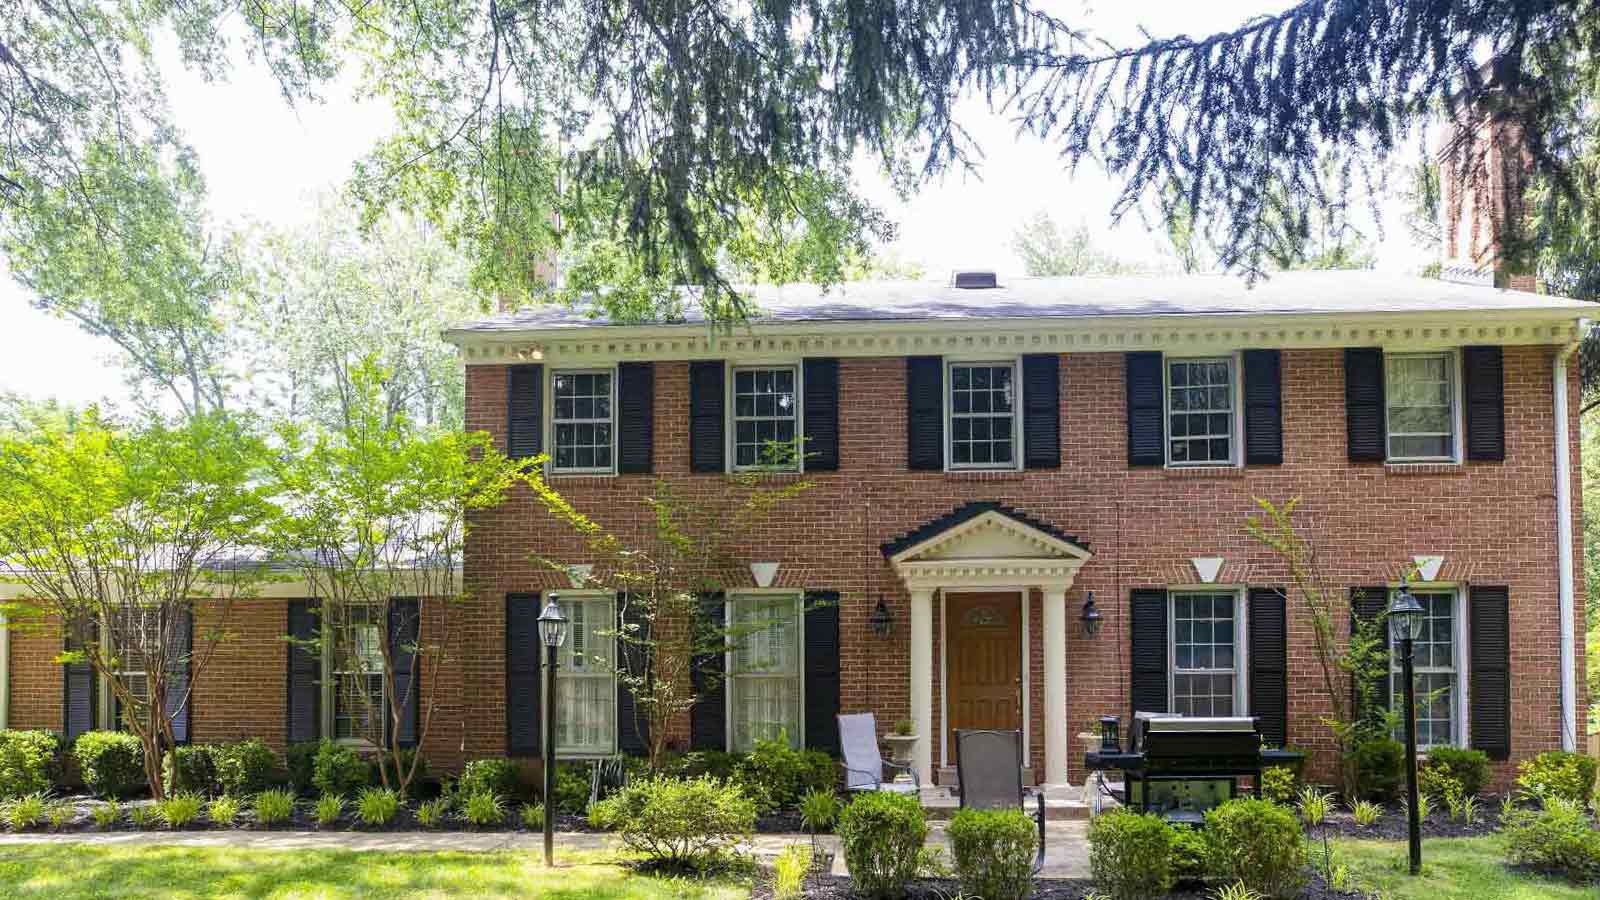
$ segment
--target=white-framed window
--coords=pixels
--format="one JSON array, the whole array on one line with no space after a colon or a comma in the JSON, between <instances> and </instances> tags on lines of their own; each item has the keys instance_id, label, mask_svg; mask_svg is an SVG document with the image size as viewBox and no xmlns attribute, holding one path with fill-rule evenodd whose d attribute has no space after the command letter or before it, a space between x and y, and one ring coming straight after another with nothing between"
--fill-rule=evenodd
<instances>
[{"instance_id":1,"label":"white-framed window","mask_svg":"<svg viewBox=\"0 0 1600 900\"><path fill-rule=\"evenodd\" d=\"M1459 412L1456 354L1449 351L1426 353L1384 354L1387 439L1386 448L1387 458L1392 461L1453 461L1458 458Z\"/></svg>"},{"instance_id":2,"label":"white-framed window","mask_svg":"<svg viewBox=\"0 0 1600 900\"><path fill-rule=\"evenodd\" d=\"M334 624L331 646L331 698L332 736L337 740L369 744L377 746L383 743L387 713L385 698L385 669L383 643L385 639L386 608L378 605L351 605L341 611L340 621Z\"/></svg>"},{"instance_id":3,"label":"white-framed window","mask_svg":"<svg viewBox=\"0 0 1600 900\"><path fill-rule=\"evenodd\" d=\"M797 471L802 467L800 392L802 388L800 370L797 365L733 366L730 379L731 415L730 441L732 466L735 470L758 469Z\"/></svg>"},{"instance_id":4,"label":"white-framed window","mask_svg":"<svg viewBox=\"0 0 1600 900\"><path fill-rule=\"evenodd\" d=\"M157 647L161 640L159 633L159 610L153 607L129 607L118 611L114 627L107 629L108 650L117 667L117 671L133 700L135 709L146 709L150 700L150 685L144 649ZM114 730L131 730L126 718L131 712L110 688L109 677L104 677L101 686L111 705L107 728Z\"/></svg>"},{"instance_id":5,"label":"white-framed window","mask_svg":"<svg viewBox=\"0 0 1600 900\"><path fill-rule=\"evenodd\" d=\"M1206 590L1202 591L1175 591L1170 593L1171 653L1171 712L1185 716L1235 716L1245 714L1244 655L1240 592L1233 590Z\"/></svg>"},{"instance_id":6,"label":"white-framed window","mask_svg":"<svg viewBox=\"0 0 1600 900\"><path fill-rule=\"evenodd\" d=\"M1419 749L1434 746L1458 746L1464 744L1466 699L1461 683L1461 656L1465 641L1458 592L1451 590L1415 590L1411 592L1424 610L1419 638L1413 643L1414 655L1417 741ZM1391 704L1403 704L1403 677L1399 649L1391 639Z\"/></svg>"},{"instance_id":7,"label":"white-framed window","mask_svg":"<svg viewBox=\"0 0 1600 900\"><path fill-rule=\"evenodd\" d=\"M801 668L802 640L801 594L791 592L734 594L728 602L728 626L731 645L728 657L729 750L749 753L758 740L771 740L785 735L791 747L803 747L803 706Z\"/></svg>"},{"instance_id":8,"label":"white-framed window","mask_svg":"<svg viewBox=\"0 0 1600 900\"><path fill-rule=\"evenodd\" d=\"M1020 394L1017 360L976 362L950 361L947 366L948 466L953 469L1016 469L1019 461Z\"/></svg>"},{"instance_id":9,"label":"white-framed window","mask_svg":"<svg viewBox=\"0 0 1600 900\"><path fill-rule=\"evenodd\" d=\"M1165 360L1167 444L1167 463L1174 466L1208 465L1235 465L1239 441L1237 437L1239 403L1237 369L1233 356L1203 358L1170 358Z\"/></svg>"},{"instance_id":10,"label":"white-framed window","mask_svg":"<svg viewBox=\"0 0 1600 900\"><path fill-rule=\"evenodd\" d=\"M614 471L615 447L615 377L612 369L554 370L551 379L551 433L550 450L551 470L556 473L610 473Z\"/></svg>"},{"instance_id":11,"label":"white-framed window","mask_svg":"<svg viewBox=\"0 0 1600 900\"><path fill-rule=\"evenodd\" d=\"M616 655L616 614L613 596L606 594L583 595L561 592L559 603L569 622L564 641L558 652L556 752L563 757L608 756L616 752L617 732L615 663Z\"/></svg>"}]
</instances>

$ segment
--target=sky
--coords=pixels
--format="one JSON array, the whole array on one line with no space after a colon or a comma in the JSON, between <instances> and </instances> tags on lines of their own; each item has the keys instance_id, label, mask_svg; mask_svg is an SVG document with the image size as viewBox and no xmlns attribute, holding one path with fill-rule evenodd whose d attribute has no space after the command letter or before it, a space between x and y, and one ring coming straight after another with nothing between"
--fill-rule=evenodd
<instances>
[{"instance_id":1,"label":"sky","mask_svg":"<svg viewBox=\"0 0 1600 900\"><path fill-rule=\"evenodd\" d=\"M315 213L315 196L342 183L355 160L387 131L392 119L383 104L350 100L347 84L329 87L326 101L289 107L264 69L242 63L226 81L208 82L182 69L170 52L163 73L174 114L198 156L209 187L210 213L219 226L253 219L284 227L302 223ZM992 268L1002 274L1021 274L1021 266L1009 244L1017 223L1042 209L1067 228L1086 223L1102 249L1130 261L1160 262L1159 242L1133 215L1113 229L1109 213L1117 185L1091 164L1069 173L1053 147L1017 132L1005 115L992 113L980 100L964 102L959 118L985 153L975 173L954 173L924 186L905 203L872 171L858 172L858 186L866 198L882 206L900 227L893 254L925 266L927 278L943 278L957 268ZM5 274L0 260L0 389L38 399L53 398L74 405L127 398L114 347L30 306L28 294ZM1037 6L1116 44L1138 41L1140 25L1159 36L1207 33L1235 28L1253 15L1281 11L1292 0L1126 0L1122 3L1038 0ZM1426 260L1411 243L1394 207L1382 209L1383 235L1376 243L1379 269L1416 270Z\"/></svg>"}]
</instances>

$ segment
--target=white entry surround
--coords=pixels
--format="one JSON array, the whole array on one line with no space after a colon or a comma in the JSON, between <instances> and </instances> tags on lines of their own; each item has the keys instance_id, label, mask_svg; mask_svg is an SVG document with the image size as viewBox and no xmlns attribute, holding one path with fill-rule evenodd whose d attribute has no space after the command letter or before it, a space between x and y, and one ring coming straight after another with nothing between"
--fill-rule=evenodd
<instances>
[{"instance_id":1,"label":"white entry surround","mask_svg":"<svg viewBox=\"0 0 1600 900\"><path fill-rule=\"evenodd\" d=\"M923 738L917 745L915 761L922 783L932 784L935 735L933 693L935 670L933 621L935 597L939 591L972 590L1022 590L1024 601L1033 588L1042 592L1043 685L1045 784L1066 785L1070 747L1066 682L1067 624L1066 595L1082 565L1093 555L1085 548L996 509L991 509L893 553L888 559L910 593L909 632L910 643L909 692L912 719ZM1032 652L1025 639L1024 653Z\"/></svg>"}]
</instances>

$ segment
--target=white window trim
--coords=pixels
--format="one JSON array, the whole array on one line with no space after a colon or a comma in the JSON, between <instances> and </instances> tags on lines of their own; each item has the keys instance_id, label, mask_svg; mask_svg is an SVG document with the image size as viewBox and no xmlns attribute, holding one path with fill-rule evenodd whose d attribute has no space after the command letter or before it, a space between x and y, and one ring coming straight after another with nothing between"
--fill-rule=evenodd
<instances>
[{"instance_id":1,"label":"white window trim","mask_svg":"<svg viewBox=\"0 0 1600 900\"><path fill-rule=\"evenodd\" d=\"M320 710L319 733L326 738L341 744L365 750L379 746L363 738L336 738L338 674L342 671L338 669L336 660L338 639L335 633L331 639L319 640L321 675L318 687ZM380 606L380 639L388 640L388 602L374 606ZM388 697L382 699L380 718L382 728L386 733L389 722ZM384 675L383 689L386 693L390 687L386 672L367 672L367 676ZM328 624L327 619L319 617L319 630ZM336 630L338 626L328 626Z\"/></svg>"},{"instance_id":2,"label":"white window trim","mask_svg":"<svg viewBox=\"0 0 1600 900\"><path fill-rule=\"evenodd\" d=\"M1168 709L1173 710L1176 706L1175 677L1177 673L1176 660L1176 630L1175 601L1177 596L1185 594L1230 594L1234 599L1234 694L1235 716L1249 716L1248 655L1248 605L1244 601L1246 588L1242 586L1220 585L1169 586L1166 606L1168 645L1167 681Z\"/></svg>"},{"instance_id":3,"label":"white window trim","mask_svg":"<svg viewBox=\"0 0 1600 900\"><path fill-rule=\"evenodd\" d=\"M609 683L610 694L614 699L618 691L615 669L618 659L618 640L616 636L617 598L615 592L599 590L561 590L557 592L562 604L574 601L605 601L609 604L610 614L609 625L602 630L611 640L611 670L605 675L586 675L581 677L597 679L605 678ZM613 698L610 747L599 751L592 748L575 749L558 745L556 751L558 757L565 759L590 759L611 757L617 755L620 737L620 724L616 702ZM541 670L547 657L542 646L540 646ZM560 683L560 673L558 673L558 688Z\"/></svg>"},{"instance_id":4,"label":"white window trim","mask_svg":"<svg viewBox=\"0 0 1600 900\"><path fill-rule=\"evenodd\" d=\"M1023 424L1025 401L1020 356L1004 357L984 357L974 358L948 357L944 359L942 383L943 431L943 452L946 471L1022 471L1024 451L1021 441L1024 433ZM1007 366L1011 366L1014 394L1012 407L1012 462L1008 464L955 463L953 459L954 434L953 425L952 369L956 366Z\"/></svg>"},{"instance_id":5,"label":"white window trim","mask_svg":"<svg viewBox=\"0 0 1600 900\"><path fill-rule=\"evenodd\" d=\"M119 718L116 714L117 700L111 687L111 675L101 672L95 672L97 701L94 713L99 730L122 731ZM105 625L105 620L100 618L99 643L103 655L108 659L116 658L116 650L112 642L113 629ZM148 691L148 671L141 669L120 668L118 675L146 675Z\"/></svg>"},{"instance_id":6,"label":"white window trim","mask_svg":"<svg viewBox=\"0 0 1600 900\"><path fill-rule=\"evenodd\" d=\"M1413 351L1391 353L1387 351L1383 352L1384 379L1384 440L1385 462L1397 464L1459 464L1463 462L1464 444L1464 381L1460 353L1454 349ZM1389 455L1391 434L1388 396L1390 388L1387 375L1388 361L1392 358L1421 357L1434 357L1445 356L1446 370L1451 379L1451 407L1450 416L1452 424L1451 453L1447 456L1433 456L1411 457Z\"/></svg>"},{"instance_id":7,"label":"white window trim","mask_svg":"<svg viewBox=\"0 0 1600 900\"><path fill-rule=\"evenodd\" d=\"M757 361L731 361L726 364L724 375L724 425L726 470L732 472L804 473L806 449L804 438L804 367L801 360ZM735 388L735 374L741 370L767 370L789 368L794 372L795 405L796 461L794 467L776 467L764 465L740 466L736 463L737 425Z\"/></svg>"},{"instance_id":8,"label":"white window trim","mask_svg":"<svg viewBox=\"0 0 1600 900\"><path fill-rule=\"evenodd\" d=\"M1456 679L1454 727L1450 747L1467 747L1469 743L1470 684L1466 655L1470 637L1470 624L1467 620L1464 586L1450 583L1429 583L1422 585L1407 585L1412 594L1448 594L1452 596L1453 648L1452 656ZM1392 634L1385 628L1389 652L1391 686L1400 672L1400 666ZM1391 689L1390 703L1392 709L1395 704L1403 702L1403 696ZM1399 589L1399 585L1390 585L1385 598L1391 603ZM1419 675L1440 670L1431 667L1414 669L1414 674ZM1430 746L1440 745L1418 745L1419 752L1425 753Z\"/></svg>"},{"instance_id":9,"label":"white window trim","mask_svg":"<svg viewBox=\"0 0 1600 900\"><path fill-rule=\"evenodd\" d=\"M1163 380L1162 416L1163 457L1167 468L1239 467L1243 465L1244 416L1243 411L1243 371L1240 351L1225 354L1201 356L1162 356L1161 364ZM1170 365L1175 362L1191 363L1198 362L1227 362L1230 371L1231 403L1230 452L1228 461L1176 462L1171 459L1171 447L1173 436L1171 432L1171 392Z\"/></svg>"},{"instance_id":10,"label":"white window trim","mask_svg":"<svg viewBox=\"0 0 1600 900\"><path fill-rule=\"evenodd\" d=\"M561 476L570 475L616 475L619 445L618 398L618 372L616 364L607 366L594 366L550 369L543 385L545 418L544 446L548 457L546 468L548 474ZM557 467L556 462L556 419L554 403L554 386L557 375L578 375L583 374L605 374L610 376L610 404L611 464L607 467Z\"/></svg>"},{"instance_id":11,"label":"white window trim","mask_svg":"<svg viewBox=\"0 0 1600 900\"><path fill-rule=\"evenodd\" d=\"M774 597L789 596L793 598L796 606L797 637L799 652L797 658L797 733L793 740L798 747L806 748L805 723L805 678L806 619L804 605L804 592L792 589L752 589L729 592L724 603L724 624L735 623L735 602L742 598ZM724 746L731 751L735 746L735 707L732 683L736 675L733 645L729 643L724 655L724 711L725 725Z\"/></svg>"}]
</instances>

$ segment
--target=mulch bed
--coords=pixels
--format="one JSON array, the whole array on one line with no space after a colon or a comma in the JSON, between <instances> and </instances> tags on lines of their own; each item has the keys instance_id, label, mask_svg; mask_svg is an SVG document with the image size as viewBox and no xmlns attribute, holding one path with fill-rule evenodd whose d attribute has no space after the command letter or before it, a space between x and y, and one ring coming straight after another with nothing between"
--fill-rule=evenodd
<instances>
[{"instance_id":1,"label":"mulch bed","mask_svg":"<svg viewBox=\"0 0 1600 900\"><path fill-rule=\"evenodd\" d=\"M1364 827L1356 825L1351 814L1346 811L1331 812L1323 824L1312 830L1310 836L1316 840L1325 835L1329 837L1380 840L1405 840L1408 836L1408 821L1404 811L1397 809L1386 809L1381 818L1374 824ZM1499 808L1487 809L1480 807L1477 817L1470 825L1451 819L1440 811L1430 809L1431 815L1421 823L1423 838L1473 837L1491 834L1499 830Z\"/></svg>"},{"instance_id":2,"label":"mulch bed","mask_svg":"<svg viewBox=\"0 0 1600 900\"><path fill-rule=\"evenodd\" d=\"M1038 900L1083 900L1095 892L1095 884L1087 879L1037 879L1032 897ZM804 895L809 900L858 900L851 878L826 874L814 874L807 879ZM954 879L920 879L909 884L905 900L949 900L960 895L960 886ZM1356 892L1337 891L1330 888L1318 877L1314 876L1296 900L1348 900L1364 896ZM774 900L771 868L763 867L752 890L752 900ZM1209 900L1213 888L1197 886L1174 891L1166 895L1167 900Z\"/></svg>"}]
</instances>

